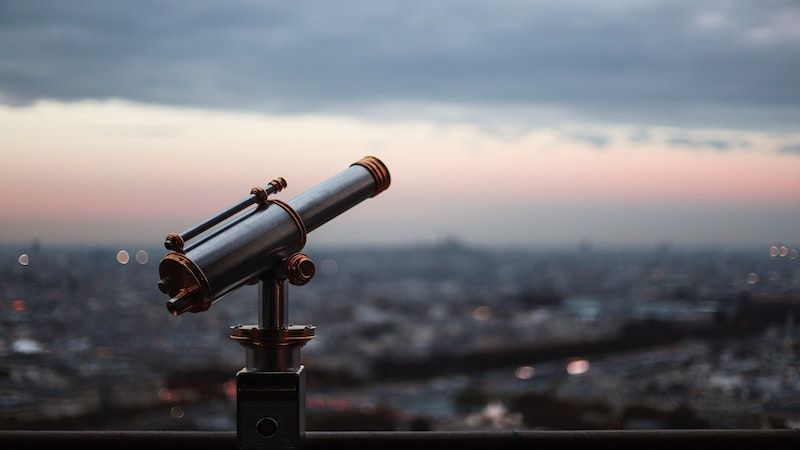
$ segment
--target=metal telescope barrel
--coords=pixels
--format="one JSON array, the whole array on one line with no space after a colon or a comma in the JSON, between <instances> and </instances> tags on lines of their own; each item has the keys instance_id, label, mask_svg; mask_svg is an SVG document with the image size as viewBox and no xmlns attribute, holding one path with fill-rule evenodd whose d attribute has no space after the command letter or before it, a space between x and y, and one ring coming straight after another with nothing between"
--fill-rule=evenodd
<instances>
[{"instance_id":1,"label":"metal telescope barrel","mask_svg":"<svg viewBox=\"0 0 800 450\"><path fill-rule=\"evenodd\" d=\"M286 257L300 250L305 244L307 234L364 200L378 194L389 187L390 175L385 165L375 157L366 156L341 172L326 180L286 203L265 197L269 192L253 192L253 197L236 205L193 228L187 241L255 203L261 204L255 211L237 218L220 229L215 230L198 242L193 242L184 249L183 235L169 234L165 245L176 250L166 254L159 267L160 281L158 287L172 298L167 303L167 308L173 315L207 310L215 301L272 268Z\"/></svg>"}]
</instances>

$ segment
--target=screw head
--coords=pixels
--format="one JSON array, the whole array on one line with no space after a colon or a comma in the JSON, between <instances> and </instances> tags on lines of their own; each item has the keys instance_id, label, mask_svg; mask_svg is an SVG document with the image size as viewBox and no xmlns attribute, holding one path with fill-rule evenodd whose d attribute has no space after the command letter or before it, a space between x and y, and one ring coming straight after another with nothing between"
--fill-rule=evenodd
<instances>
[{"instance_id":1,"label":"screw head","mask_svg":"<svg viewBox=\"0 0 800 450\"><path fill-rule=\"evenodd\" d=\"M257 422L256 427L258 431L264 438L270 438L276 435L278 431L278 424L276 420L271 417L264 417Z\"/></svg>"}]
</instances>

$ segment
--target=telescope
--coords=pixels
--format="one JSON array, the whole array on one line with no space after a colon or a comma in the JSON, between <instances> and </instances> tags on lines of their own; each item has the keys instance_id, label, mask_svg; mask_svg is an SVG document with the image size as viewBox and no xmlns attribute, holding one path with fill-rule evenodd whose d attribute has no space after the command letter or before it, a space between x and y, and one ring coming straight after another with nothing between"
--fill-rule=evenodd
<instances>
[{"instance_id":1,"label":"telescope","mask_svg":"<svg viewBox=\"0 0 800 450\"><path fill-rule=\"evenodd\" d=\"M286 187L284 178L276 178L266 186L252 188L249 197L182 233L168 233L164 245L170 251L160 262L158 289L170 297L166 304L168 312L174 316L205 311L218 301L244 285L259 284L258 324L232 326L230 337L245 347L246 365L237 374L237 437L241 449L298 448L302 446L305 430L305 371L300 362L300 348L315 336L315 327L311 325L292 325L288 319L288 295L286 282L300 286L311 280L315 272L314 262L301 251L307 242L307 234L368 198L373 197L387 189L391 181L389 171L378 158L367 156L290 201L286 202L270 197Z\"/></svg>"}]
</instances>

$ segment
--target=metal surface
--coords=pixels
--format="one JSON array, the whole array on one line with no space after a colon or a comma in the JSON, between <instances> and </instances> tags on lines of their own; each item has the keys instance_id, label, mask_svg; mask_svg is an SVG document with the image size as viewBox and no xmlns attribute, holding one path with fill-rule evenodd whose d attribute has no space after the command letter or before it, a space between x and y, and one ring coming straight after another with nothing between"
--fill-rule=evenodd
<instances>
[{"instance_id":1,"label":"metal surface","mask_svg":"<svg viewBox=\"0 0 800 450\"><path fill-rule=\"evenodd\" d=\"M163 259L158 271L162 280L160 288L174 299L182 290L198 286L191 295L184 295L180 308L173 307L169 311L179 314L186 312L199 312L207 309L217 300L273 267L304 243L306 231L310 232L364 200L375 195L388 187L389 180L388 169L374 157L367 157L314 187L287 203L271 204L236 219L197 242L193 242L182 252L171 252ZM237 208L239 204L204 223L209 223Z\"/></svg>"},{"instance_id":2,"label":"metal surface","mask_svg":"<svg viewBox=\"0 0 800 450\"><path fill-rule=\"evenodd\" d=\"M294 285L299 286L307 284L312 279L316 272L315 264L313 262L308 256L302 253L296 253L284 259L284 266L281 271L281 275L286 277L289 282Z\"/></svg>"},{"instance_id":3,"label":"metal surface","mask_svg":"<svg viewBox=\"0 0 800 450\"><path fill-rule=\"evenodd\" d=\"M277 372L294 371L301 367L300 362L301 361L300 350L301 346L297 345L283 345L279 346L258 347L252 346L245 347L246 353L246 363L245 370L251 372Z\"/></svg>"},{"instance_id":4,"label":"metal surface","mask_svg":"<svg viewBox=\"0 0 800 450\"><path fill-rule=\"evenodd\" d=\"M321 183L288 203L268 198L269 194L285 185L285 181L271 183L272 191L253 187L251 198L239 203L180 235L169 233L165 245L174 251L166 255L159 266L158 289L172 297L166 305L172 315L207 310L213 303L239 287L258 279L259 297L258 324L232 326L231 337L245 347L247 365L237 375L237 439L242 450L270 448L301 448L305 429L305 375L300 360L300 348L316 335L314 326L289 326L286 281L296 285L306 284L315 274L314 262L307 256L298 252L305 245L308 233L364 200L385 190L390 184L389 173L384 164L374 157L365 157L333 177ZM246 214L242 212L255 203L259 208ZM207 231L203 238L184 243Z\"/></svg>"},{"instance_id":5,"label":"metal surface","mask_svg":"<svg viewBox=\"0 0 800 450\"><path fill-rule=\"evenodd\" d=\"M375 196L387 189L391 183L391 176L386 166L378 159L372 156L366 156L352 165L359 165L365 167L370 173L376 181L376 188L372 196Z\"/></svg>"},{"instance_id":6,"label":"metal surface","mask_svg":"<svg viewBox=\"0 0 800 450\"><path fill-rule=\"evenodd\" d=\"M200 283L206 292L197 295L192 299L195 307L190 311L195 312L206 310L211 304L257 275L272 267L284 257L293 251L294 244L299 240L299 232L292 217L279 207L271 206L258 210L235 221L202 242L191 247L179 258L177 253L169 253L162 262L159 269L161 277L169 279L170 295L174 296L186 284ZM203 278L194 276L199 273Z\"/></svg>"},{"instance_id":7,"label":"metal surface","mask_svg":"<svg viewBox=\"0 0 800 450\"><path fill-rule=\"evenodd\" d=\"M276 329L283 328L288 324L288 292L285 285L285 280L270 276L261 279L258 284L259 294L259 320L258 325L262 328Z\"/></svg>"},{"instance_id":8,"label":"metal surface","mask_svg":"<svg viewBox=\"0 0 800 450\"><path fill-rule=\"evenodd\" d=\"M233 327L231 336L245 347L246 365L237 375L237 439L242 450L258 450L266 448L283 449L301 448L305 429L305 380L304 369L300 362L300 348L315 335L313 327L298 327L288 325L288 293L286 287L286 273L300 270L300 262L311 259L301 254L294 254L275 270L262 277L259 282L259 325ZM290 260L295 260L295 264L288 264Z\"/></svg>"},{"instance_id":9,"label":"metal surface","mask_svg":"<svg viewBox=\"0 0 800 450\"><path fill-rule=\"evenodd\" d=\"M280 177L273 180L264 188L258 187L251 188L251 196L216 215L190 228L179 235L172 233L168 234L165 240L165 247L169 250L182 251L186 241L196 237L206 231L221 223L227 219L253 205L266 203L268 195L279 192L287 186L286 181Z\"/></svg>"},{"instance_id":10,"label":"metal surface","mask_svg":"<svg viewBox=\"0 0 800 450\"><path fill-rule=\"evenodd\" d=\"M167 303L167 309L172 315L176 316L191 309L192 305L192 295L199 290L199 285L193 285L189 287L182 289L172 298Z\"/></svg>"},{"instance_id":11,"label":"metal surface","mask_svg":"<svg viewBox=\"0 0 800 450\"><path fill-rule=\"evenodd\" d=\"M274 329L262 328L255 325L238 325L231 328L231 333L230 337L246 347L264 347L286 345L291 345L302 346L315 336L315 327L310 325L292 325L284 328Z\"/></svg>"},{"instance_id":12,"label":"metal surface","mask_svg":"<svg viewBox=\"0 0 800 450\"><path fill-rule=\"evenodd\" d=\"M301 365L296 370L280 372L260 372L240 371L237 375L237 439L242 449L293 449L302 448L305 434L305 371Z\"/></svg>"},{"instance_id":13,"label":"metal surface","mask_svg":"<svg viewBox=\"0 0 800 450\"><path fill-rule=\"evenodd\" d=\"M639 431L494 431L470 432L309 432L305 434L304 446L306 450L325 449L333 450L361 448L390 449L495 449L577 449L584 450L607 449L633 449L720 448L728 450L747 449L800 449L800 432L796 429L781 430L661 430ZM0 448L10 450L40 448L52 450L72 449L91 450L97 449L134 450L238 450L236 432L80 431L0 431Z\"/></svg>"},{"instance_id":14,"label":"metal surface","mask_svg":"<svg viewBox=\"0 0 800 450\"><path fill-rule=\"evenodd\" d=\"M298 231L298 239L294 245L295 250L300 250L306 245L308 231L302 218L290 205L280 200L275 199L270 202L283 209L291 218L293 220Z\"/></svg>"},{"instance_id":15,"label":"metal surface","mask_svg":"<svg viewBox=\"0 0 800 450\"><path fill-rule=\"evenodd\" d=\"M336 175L315 186L299 196L287 202L302 218L309 233L310 232L364 200L373 196L376 189L376 180L368 169L360 165L353 165Z\"/></svg>"}]
</instances>

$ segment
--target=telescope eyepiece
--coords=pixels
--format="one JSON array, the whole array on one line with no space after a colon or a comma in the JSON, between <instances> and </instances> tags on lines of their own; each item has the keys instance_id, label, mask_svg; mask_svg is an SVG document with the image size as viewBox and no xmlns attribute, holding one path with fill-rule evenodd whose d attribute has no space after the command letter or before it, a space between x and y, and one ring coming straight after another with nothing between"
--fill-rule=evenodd
<instances>
[{"instance_id":1,"label":"telescope eyepiece","mask_svg":"<svg viewBox=\"0 0 800 450\"><path fill-rule=\"evenodd\" d=\"M168 310L174 317L190 310L193 305L192 296L190 295L198 290L198 286L194 286L189 288L181 289L175 297L169 300L166 304Z\"/></svg>"}]
</instances>

